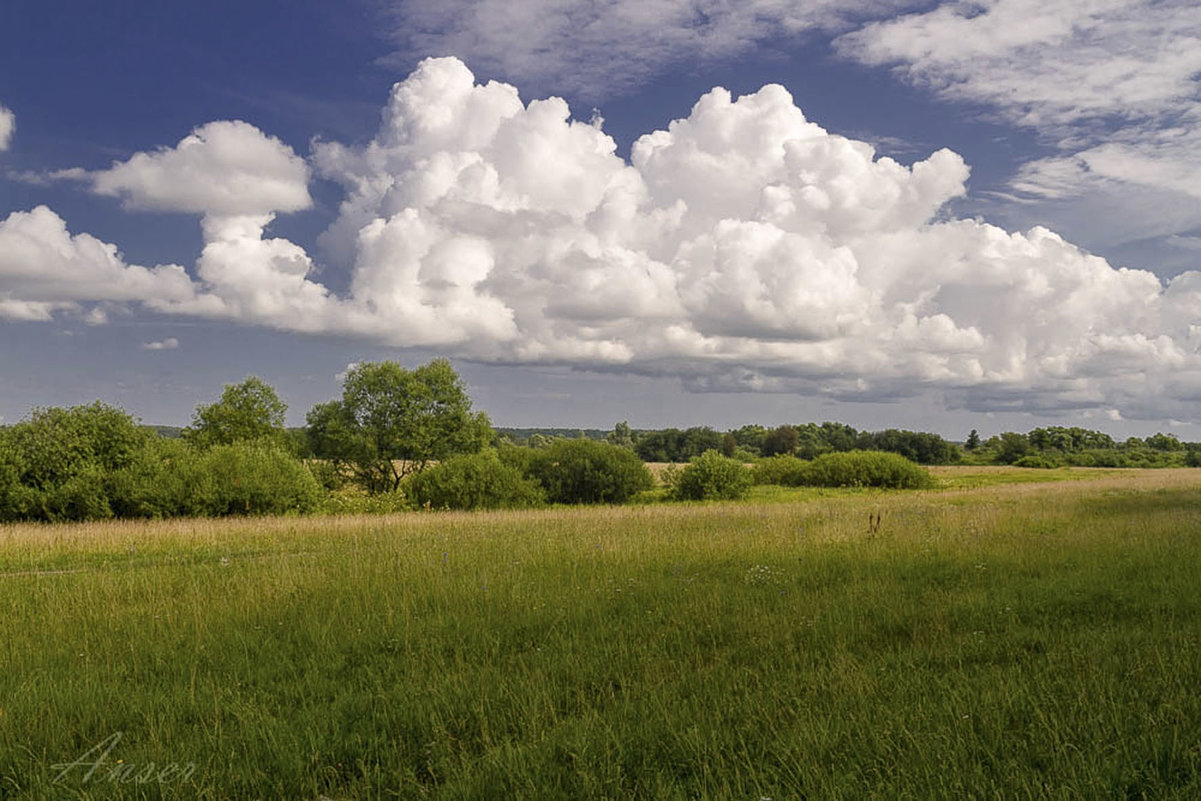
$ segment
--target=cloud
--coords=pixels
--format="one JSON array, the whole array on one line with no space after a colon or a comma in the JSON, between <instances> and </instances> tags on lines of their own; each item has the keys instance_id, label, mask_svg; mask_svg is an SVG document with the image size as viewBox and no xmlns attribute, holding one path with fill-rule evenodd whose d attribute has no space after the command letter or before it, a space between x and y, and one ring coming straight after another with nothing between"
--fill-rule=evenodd
<instances>
[{"instance_id":1,"label":"cloud","mask_svg":"<svg viewBox=\"0 0 1201 801\"><path fill-rule=\"evenodd\" d=\"M139 301L151 307L166 303L177 303L194 296L194 287L183 267L169 265L150 268L126 264L115 246L101 241L85 233L72 235L61 218L45 206L39 206L28 212L14 212L0 222L0 318L12 320L49 320L57 311L82 309L87 303ZM93 308L93 312L103 314L103 310Z\"/></svg>"},{"instance_id":2,"label":"cloud","mask_svg":"<svg viewBox=\"0 0 1201 801\"><path fill-rule=\"evenodd\" d=\"M1036 129L1055 153L1022 166L1011 186L1027 197L1053 202L1103 194L1120 197L1134 188L1154 191L1153 207L1167 212L1185 197L1201 198L1201 36L1201 6L1191 2L1108 0L1039 2L1035 0L988 0L977 3L944 3L929 11L873 22L841 36L835 44L843 55L873 66L890 65L904 79L954 101L972 103L1009 122ZM1195 215L1181 224L1182 231L1201 223Z\"/></svg>"},{"instance_id":3,"label":"cloud","mask_svg":"<svg viewBox=\"0 0 1201 801\"><path fill-rule=\"evenodd\" d=\"M171 350L178 349L180 345L179 339L173 337L169 337L163 340L149 342L141 344L139 349L154 351Z\"/></svg>"},{"instance_id":4,"label":"cloud","mask_svg":"<svg viewBox=\"0 0 1201 801\"><path fill-rule=\"evenodd\" d=\"M312 204L307 188L309 173L306 163L277 138L268 136L250 124L239 121L215 121L199 127L172 148L149 153L138 153L125 162L115 163L110 169L89 174L97 194L120 197L130 209L187 212L216 215L259 215L305 209ZM78 173L61 173L68 177L78 177Z\"/></svg>"},{"instance_id":5,"label":"cloud","mask_svg":"<svg viewBox=\"0 0 1201 801\"><path fill-rule=\"evenodd\" d=\"M972 408L1043 408L1135 404L1127 388L1156 375L1188 386L1197 368L1196 344L1181 310L1196 302L1192 280L1185 275L1166 291L1150 272L1116 269L1043 228L1014 234L980 221L941 219L945 202L963 194L969 171L959 156L943 149L909 166L876 155L870 145L830 134L806 118L783 87L771 86L737 99L717 88L700 99L688 117L637 140L626 163L602 130L570 119L565 103L552 98L523 105L512 86L476 83L460 61L431 59L394 88L378 137L364 148L321 144L312 158L320 175L343 183L349 194L325 240L333 253L354 264L344 328L395 345L431 345L483 361L561 363L682 377L692 388L796 391L859 399L892 398L937 387Z\"/></svg>"},{"instance_id":6,"label":"cloud","mask_svg":"<svg viewBox=\"0 0 1201 801\"><path fill-rule=\"evenodd\" d=\"M618 0L601 4L588 0L399 0L390 4L387 17L393 38L401 50L393 60L407 65L418 57L454 55L483 71L542 92L553 92L592 102L620 95L656 76L677 60L728 59L778 37L795 37L811 31L839 29L861 16L885 14L917 4L911 1L819 0L803 3L782 3L777 0Z\"/></svg>"},{"instance_id":7,"label":"cloud","mask_svg":"<svg viewBox=\"0 0 1201 801\"><path fill-rule=\"evenodd\" d=\"M203 250L195 266L196 281L189 292L156 301L156 309L173 313L251 321L290 330L323 331L334 325L326 318L339 306L324 287L306 278L315 266L302 248L284 239L265 238L264 232L277 213L297 211L313 205L308 190L310 171L306 162L279 140L242 121L214 121L197 128L174 147L139 153L103 172L61 171L52 175L53 179L88 180L97 194L121 197L130 209L189 212L202 215Z\"/></svg>"},{"instance_id":8,"label":"cloud","mask_svg":"<svg viewBox=\"0 0 1201 801\"><path fill-rule=\"evenodd\" d=\"M987 0L975 3L944 3L929 11L873 22L840 38L836 44L842 53L870 65L893 65L908 81L927 86L950 99L986 103L1020 124L1036 126L1073 126L1081 122L1111 119L1134 120L1158 117L1182 102L1195 103L1198 96L1196 77L1201 68L1201 10L1194 3L1114 0L1040 2L1036 0Z\"/></svg>"},{"instance_id":9,"label":"cloud","mask_svg":"<svg viewBox=\"0 0 1201 801\"><path fill-rule=\"evenodd\" d=\"M339 295L317 281L314 261L298 244L264 235L277 201L256 202L257 213L237 213L222 204L198 203L205 244L191 280L178 267L140 268L123 265L112 246L67 234L61 220L42 209L39 241L58 243L19 263L55 257L83 276L112 275L90 294L97 300L140 299L158 311L229 319L285 330L352 336L399 347L428 347L463 358L497 364L548 364L678 378L694 391L781 391L876 402L941 392L949 406L985 410L1115 409L1127 418L1164 415L1187 420L1201 389L1201 272L1183 272L1165 285L1149 272L1116 268L1044 228L1012 233L982 221L950 218L945 205L964 193L969 170L958 154L941 149L909 165L879 155L866 143L831 134L806 117L786 90L773 84L739 98L718 87L700 98L688 116L636 140L627 162L601 127L571 119L566 102L556 98L523 102L514 86L480 83L460 60L429 59L393 89L374 140L360 146L318 142L311 157L314 171L346 189L337 219L322 238L332 268L350 269L348 289ZM78 303L83 282L56 281L36 292L6 276L1 297L17 303ZM53 314L53 308L14 305L7 316ZM115 294L113 287L136 280L138 289ZM17 252L0 241L0 260Z\"/></svg>"},{"instance_id":10,"label":"cloud","mask_svg":"<svg viewBox=\"0 0 1201 801\"><path fill-rule=\"evenodd\" d=\"M15 122L15 116L12 111L0 104L0 151L6 151L9 147L16 127Z\"/></svg>"}]
</instances>

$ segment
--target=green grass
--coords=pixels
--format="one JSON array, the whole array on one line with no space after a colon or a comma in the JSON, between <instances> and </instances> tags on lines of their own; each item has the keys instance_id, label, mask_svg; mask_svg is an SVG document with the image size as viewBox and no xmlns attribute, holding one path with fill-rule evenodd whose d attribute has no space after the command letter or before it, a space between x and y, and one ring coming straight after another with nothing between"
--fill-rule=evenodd
<instances>
[{"instance_id":1,"label":"green grass","mask_svg":"<svg viewBox=\"0 0 1201 801\"><path fill-rule=\"evenodd\" d=\"M1121 476L1126 477L1136 474L1137 470L1123 469L1067 467L1051 469L1004 467L993 466L958 466L945 468L934 468L933 472L939 487L946 489L970 489L1011 484L1044 483L1066 481L1094 480L1101 476Z\"/></svg>"},{"instance_id":2,"label":"green grass","mask_svg":"<svg viewBox=\"0 0 1201 801\"><path fill-rule=\"evenodd\" d=\"M727 504L655 505L510 513L0 528L0 798L774 798L1198 798L1201 791L1201 470L1089 475L1089 480L914 493L849 492ZM114 783L108 779L119 758L124 770L195 763L188 781ZM79 767L55 784L56 763L69 763L117 732L121 738L90 780ZM868 534L868 515L882 514L879 534Z\"/></svg>"}]
</instances>

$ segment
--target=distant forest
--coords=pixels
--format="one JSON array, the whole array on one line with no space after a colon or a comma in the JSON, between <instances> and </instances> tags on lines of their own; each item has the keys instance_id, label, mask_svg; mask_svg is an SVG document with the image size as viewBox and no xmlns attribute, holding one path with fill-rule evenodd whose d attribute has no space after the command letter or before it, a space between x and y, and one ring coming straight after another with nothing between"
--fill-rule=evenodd
<instances>
[{"instance_id":1,"label":"distant forest","mask_svg":"<svg viewBox=\"0 0 1201 801\"><path fill-rule=\"evenodd\" d=\"M961 441L948 440L936 434L893 429L872 432L835 422L784 425L772 428L751 424L722 433L710 427L634 429L621 422L612 429L549 427L493 427L495 443L538 448L556 439L589 439L632 448L643 461L684 463L710 450L750 460L778 455L792 455L809 460L825 453L859 450L876 450L897 453L921 465L990 464L1045 468L1065 466L1098 467L1148 467L1201 466L1201 443L1182 441L1170 434L1158 433L1148 437L1116 440L1104 432L1077 427L1039 427L1025 433L1005 432L982 440L974 429ZM288 434L303 455L312 456L306 444L305 427L288 428ZM173 439L182 436L186 428L167 426L145 426L163 438Z\"/></svg>"}]
</instances>

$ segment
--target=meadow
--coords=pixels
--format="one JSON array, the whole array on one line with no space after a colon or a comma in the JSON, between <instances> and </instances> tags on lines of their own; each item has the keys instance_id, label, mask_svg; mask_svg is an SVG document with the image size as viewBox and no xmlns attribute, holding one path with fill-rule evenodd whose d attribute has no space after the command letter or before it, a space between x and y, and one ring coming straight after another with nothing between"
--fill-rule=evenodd
<instances>
[{"instance_id":1,"label":"meadow","mask_svg":"<svg viewBox=\"0 0 1201 801\"><path fill-rule=\"evenodd\" d=\"M940 468L940 489L920 492L757 488L749 501L479 513L425 512L373 517L277 518L0 526L0 798L390 799L394 798L913 799L952 798L1199 798L1201 784L1201 470L1118 471Z\"/></svg>"}]
</instances>

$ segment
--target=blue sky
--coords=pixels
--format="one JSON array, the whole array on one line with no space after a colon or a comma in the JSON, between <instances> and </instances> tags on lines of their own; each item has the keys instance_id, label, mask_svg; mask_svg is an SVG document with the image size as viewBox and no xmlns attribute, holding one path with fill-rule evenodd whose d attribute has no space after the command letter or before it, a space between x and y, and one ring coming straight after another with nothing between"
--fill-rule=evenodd
<instances>
[{"instance_id":1,"label":"blue sky","mask_svg":"<svg viewBox=\"0 0 1201 801\"><path fill-rule=\"evenodd\" d=\"M255 373L278 387L297 425L311 405L336 396L347 363L389 357L411 365L441 354L453 359L496 424L607 427L622 419L647 427L842 420L862 428L913 427L958 437L1051 424L1097 427L1121 436L1163 430L1197 440L1201 391L1201 107L1201 12L1188 2L862 2L491 0L316 2L12 2L0 9L0 412L10 422L34 406L113 401L150 423L181 424L224 385Z\"/></svg>"}]
</instances>

